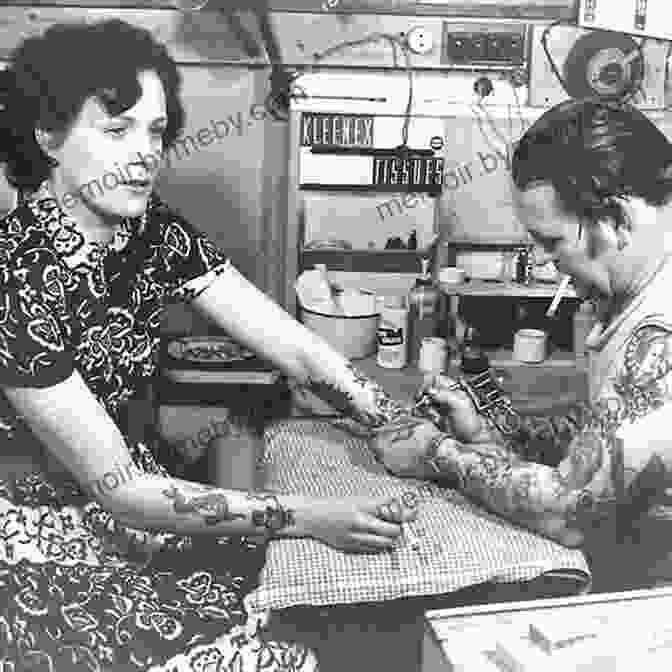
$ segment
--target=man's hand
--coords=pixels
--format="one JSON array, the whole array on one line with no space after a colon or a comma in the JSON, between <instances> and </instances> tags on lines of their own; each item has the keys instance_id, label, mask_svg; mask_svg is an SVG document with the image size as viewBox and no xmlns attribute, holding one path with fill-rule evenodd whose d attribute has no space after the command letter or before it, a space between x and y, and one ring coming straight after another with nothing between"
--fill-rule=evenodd
<instances>
[{"instance_id":1,"label":"man's hand","mask_svg":"<svg viewBox=\"0 0 672 672\"><path fill-rule=\"evenodd\" d=\"M383 427L376 430L370 442L370 447L376 455L383 463L389 471L400 477L427 478L432 472L426 461L432 439L445 435L432 422L409 416L398 422Z\"/></svg>"},{"instance_id":2,"label":"man's hand","mask_svg":"<svg viewBox=\"0 0 672 672\"><path fill-rule=\"evenodd\" d=\"M477 442L485 439L484 433L488 431L482 418L478 414L469 396L460 389L456 381L444 375L428 377L419 390L418 394L426 393L439 405L439 409L444 415L446 431L463 443Z\"/></svg>"}]
</instances>

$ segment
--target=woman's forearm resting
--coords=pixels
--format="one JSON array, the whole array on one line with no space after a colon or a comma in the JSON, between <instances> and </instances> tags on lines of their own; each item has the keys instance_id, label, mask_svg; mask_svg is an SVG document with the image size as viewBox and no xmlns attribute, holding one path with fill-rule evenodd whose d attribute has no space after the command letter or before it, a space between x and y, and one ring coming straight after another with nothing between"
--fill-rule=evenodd
<instances>
[{"instance_id":1,"label":"woman's forearm resting","mask_svg":"<svg viewBox=\"0 0 672 672\"><path fill-rule=\"evenodd\" d=\"M303 498L280 495L268 492L252 492L232 491L205 484L201 484L139 472L135 478L125 486L101 495L99 488L97 500L123 523L135 528L158 529L178 534L191 535L205 533L219 535L264 535L270 538L281 536L301 536L306 532L302 518L306 503Z\"/></svg>"}]
</instances>

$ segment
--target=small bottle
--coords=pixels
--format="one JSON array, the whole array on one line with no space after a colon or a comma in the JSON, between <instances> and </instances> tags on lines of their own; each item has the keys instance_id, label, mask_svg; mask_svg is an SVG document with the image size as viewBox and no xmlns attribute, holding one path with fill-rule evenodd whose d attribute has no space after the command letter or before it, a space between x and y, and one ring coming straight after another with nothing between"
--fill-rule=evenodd
<instances>
[{"instance_id":1,"label":"small bottle","mask_svg":"<svg viewBox=\"0 0 672 672\"><path fill-rule=\"evenodd\" d=\"M442 293L439 287L434 283L428 270L429 260L422 258L422 272L409 292L408 299L408 361L413 367L418 365L421 344L424 338L436 336L441 315L442 299Z\"/></svg>"},{"instance_id":2,"label":"small bottle","mask_svg":"<svg viewBox=\"0 0 672 672\"><path fill-rule=\"evenodd\" d=\"M466 332L468 327L459 312L459 303L460 299L459 295L451 295L448 297L449 307L448 313L444 322L445 326L445 336L447 344L448 369L455 369L460 367L462 349Z\"/></svg>"},{"instance_id":3,"label":"small bottle","mask_svg":"<svg viewBox=\"0 0 672 672\"><path fill-rule=\"evenodd\" d=\"M595 323L595 317L592 303L589 301L583 301L573 316L573 342L575 358L578 363L586 363L587 355L586 341Z\"/></svg>"},{"instance_id":4,"label":"small bottle","mask_svg":"<svg viewBox=\"0 0 672 672\"><path fill-rule=\"evenodd\" d=\"M482 373L488 370L490 366L489 359L479 344L479 337L475 327L468 327L466 332L462 350L461 367L464 374L477 374Z\"/></svg>"},{"instance_id":5,"label":"small bottle","mask_svg":"<svg viewBox=\"0 0 672 672\"><path fill-rule=\"evenodd\" d=\"M378 349L377 356L377 364L383 368L396 369L403 369L407 363L407 334L408 312L404 304L404 296L388 297L382 308L377 334Z\"/></svg>"},{"instance_id":6,"label":"small bottle","mask_svg":"<svg viewBox=\"0 0 672 672\"><path fill-rule=\"evenodd\" d=\"M407 244L407 248L410 250L416 250L418 246L417 231L414 229L409 236L409 238Z\"/></svg>"},{"instance_id":7,"label":"small bottle","mask_svg":"<svg viewBox=\"0 0 672 672\"><path fill-rule=\"evenodd\" d=\"M517 283L524 284L529 284L532 277L532 256L527 247L522 247L517 251L516 262L516 274L515 279Z\"/></svg>"}]
</instances>

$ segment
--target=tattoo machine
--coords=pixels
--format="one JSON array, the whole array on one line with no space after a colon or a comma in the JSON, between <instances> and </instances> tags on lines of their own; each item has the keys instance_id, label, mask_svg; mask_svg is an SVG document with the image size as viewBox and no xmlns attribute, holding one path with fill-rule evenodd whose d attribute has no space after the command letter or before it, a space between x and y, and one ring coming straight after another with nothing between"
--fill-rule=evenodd
<instances>
[{"instance_id":1,"label":"tattoo machine","mask_svg":"<svg viewBox=\"0 0 672 672\"><path fill-rule=\"evenodd\" d=\"M504 392L497 381L492 370L488 370L470 377L460 377L453 383L446 387L446 391L461 390L470 398L478 414L488 419L500 432L505 437L511 436L520 426L519 416L513 407L511 401ZM412 411L430 420L440 427L443 422L443 415L440 411L440 406L426 390L417 399Z\"/></svg>"}]
</instances>

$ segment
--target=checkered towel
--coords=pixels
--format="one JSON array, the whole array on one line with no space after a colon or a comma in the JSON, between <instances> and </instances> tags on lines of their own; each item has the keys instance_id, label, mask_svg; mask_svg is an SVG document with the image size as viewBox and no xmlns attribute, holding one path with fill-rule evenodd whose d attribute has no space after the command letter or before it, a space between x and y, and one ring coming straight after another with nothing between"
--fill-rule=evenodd
<instances>
[{"instance_id":1,"label":"checkered towel","mask_svg":"<svg viewBox=\"0 0 672 672\"><path fill-rule=\"evenodd\" d=\"M258 589L248 596L248 608L258 611L301 605L320 605L383 601L409 596L445 594L468 586L489 581L510 582L529 580L549 570L571 570L591 576L581 551L568 549L486 512L454 491L432 484L391 476L373 456L364 440L325 420L304 420L278 422L266 431L265 488L285 493L330 497L366 496L383 497L414 492L419 500L418 518L412 524L421 541L420 550L414 550L405 541L395 550L378 554L347 554L310 539L273 540L269 545L266 563Z\"/></svg>"}]
</instances>

